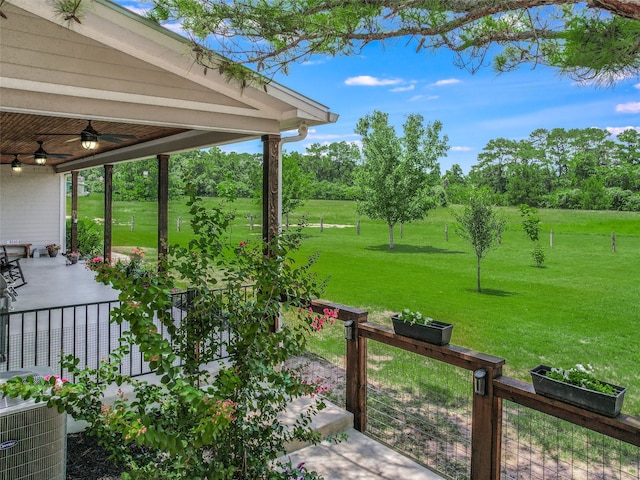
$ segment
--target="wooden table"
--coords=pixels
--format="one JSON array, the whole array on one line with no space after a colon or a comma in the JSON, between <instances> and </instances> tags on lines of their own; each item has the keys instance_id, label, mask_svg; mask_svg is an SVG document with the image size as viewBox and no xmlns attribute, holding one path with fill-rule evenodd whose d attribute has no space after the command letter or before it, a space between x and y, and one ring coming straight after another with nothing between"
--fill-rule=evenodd
<instances>
[{"instance_id":1,"label":"wooden table","mask_svg":"<svg viewBox=\"0 0 640 480\"><path fill-rule=\"evenodd\" d=\"M11 243L9 244L0 244L0 247L3 247L9 249L9 248L13 248L15 247L20 248L24 251L24 255L22 253L21 256L25 256L27 257L25 258L30 258L31 254L31 243Z\"/></svg>"}]
</instances>

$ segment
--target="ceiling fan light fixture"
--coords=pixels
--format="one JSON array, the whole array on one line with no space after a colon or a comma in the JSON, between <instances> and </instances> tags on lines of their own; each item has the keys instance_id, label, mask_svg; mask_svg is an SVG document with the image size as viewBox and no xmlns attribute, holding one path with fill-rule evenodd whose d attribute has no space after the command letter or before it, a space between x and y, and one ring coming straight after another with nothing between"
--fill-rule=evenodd
<instances>
[{"instance_id":1,"label":"ceiling fan light fixture","mask_svg":"<svg viewBox=\"0 0 640 480\"><path fill-rule=\"evenodd\" d=\"M15 158L14 159L11 163L11 167L12 171L16 173L20 173L22 170L22 164L19 160L17 155L14 155Z\"/></svg>"},{"instance_id":2,"label":"ceiling fan light fixture","mask_svg":"<svg viewBox=\"0 0 640 480\"><path fill-rule=\"evenodd\" d=\"M87 150L93 150L97 148L98 144L98 134L96 130L92 126L90 120L88 126L80 133L82 147Z\"/></svg>"},{"instance_id":3,"label":"ceiling fan light fixture","mask_svg":"<svg viewBox=\"0 0 640 480\"><path fill-rule=\"evenodd\" d=\"M48 157L47 153L43 148L43 143L42 141L38 141L39 145L40 145L38 149L34 154L34 159L36 164L39 165L45 165Z\"/></svg>"}]
</instances>

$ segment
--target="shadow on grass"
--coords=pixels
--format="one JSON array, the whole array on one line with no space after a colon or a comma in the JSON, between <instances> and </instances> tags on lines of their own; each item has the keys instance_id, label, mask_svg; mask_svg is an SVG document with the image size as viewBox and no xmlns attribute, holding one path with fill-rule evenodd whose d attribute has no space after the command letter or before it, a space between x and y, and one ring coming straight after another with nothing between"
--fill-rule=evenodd
<instances>
[{"instance_id":1,"label":"shadow on grass","mask_svg":"<svg viewBox=\"0 0 640 480\"><path fill-rule=\"evenodd\" d=\"M378 245L365 247L367 250L393 253L422 254L463 254L467 252L443 249L442 249L431 246L403 245L396 244L393 249L390 249L388 244Z\"/></svg>"},{"instance_id":2,"label":"shadow on grass","mask_svg":"<svg viewBox=\"0 0 640 480\"><path fill-rule=\"evenodd\" d=\"M474 293L480 293L481 295L485 295L503 297L508 297L513 296L519 294L516 292L512 292L500 290L492 289L487 289L483 288L481 292L477 292L477 289L467 289L467 292Z\"/></svg>"}]
</instances>

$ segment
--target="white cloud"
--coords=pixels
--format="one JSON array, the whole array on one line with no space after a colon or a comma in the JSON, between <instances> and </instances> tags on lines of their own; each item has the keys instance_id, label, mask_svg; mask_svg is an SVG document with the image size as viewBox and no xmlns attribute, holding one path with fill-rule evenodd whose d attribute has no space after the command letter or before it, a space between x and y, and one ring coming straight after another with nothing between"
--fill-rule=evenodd
<instances>
[{"instance_id":1,"label":"white cloud","mask_svg":"<svg viewBox=\"0 0 640 480\"><path fill-rule=\"evenodd\" d=\"M464 152L466 152L474 150L472 147L464 146L454 146L450 148L451 151Z\"/></svg>"},{"instance_id":2,"label":"white cloud","mask_svg":"<svg viewBox=\"0 0 640 480\"><path fill-rule=\"evenodd\" d=\"M409 101L413 102L415 101L426 100L426 101L438 99L440 97L436 95L414 95Z\"/></svg>"},{"instance_id":3,"label":"white cloud","mask_svg":"<svg viewBox=\"0 0 640 480\"><path fill-rule=\"evenodd\" d=\"M176 33L184 36L185 34L182 23L179 23L173 22L171 23L163 23L162 26L167 29Z\"/></svg>"},{"instance_id":4,"label":"white cloud","mask_svg":"<svg viewBox=\"0 0 640 480\"><path fill-rule=\"evenodd\" d=\"M461 83L461 80L454 78L448 78L450 79L445 79L436 81L435 83L431 84L431 86L443 86Z\"/></svg>"},{"instance_id":5,"label":"white cloud","mask_svg":"<svg viewBox=\"0 0 640 480\"><path fill-rule=\"evenodd\" d=\"M616 105L615 111L618 113L640 113L640 102L627 102L629 103L620 104Z\"/></svg>"},{"instance_id":6,"label":"white cloud","mask_svg":"<svg viewBox=\"0 0 640 480\"><path fill-rule=\"evenodd\" d=\"M395 92L393 93L400 92L411 91L415 89L415 85L412 84L404 87L397 87L390 90L390 92Z\"/></svg>"},{"instance_id":7,"label":"white cloud","mask_svg":"<svg viewBox=\"0 0 640 480\"><path fill-rule=\"evenodd\" d=\"M354 77L350 77L345 80L345 84L349 86L381 86L396 85L402 83L402 79L382 79L365 75Z\"/></svg>"},{"instance_id":8,"label":"white cloud","mask_svg":"<svg viewBox=\"0 0 640 480\"><path fill-rule=\"evenodd\" d=\"M635 83L634 88L635 88L640 90L640 83L636 84Z\"/></svg>"},{"instance_id":9,"label":"white cloud","mask_svg":"<svg viewBox=\"0 0 640 480\"><path fill-rule=\"evenodd\" d=\"M607 130L611 135L616 136L623 132L627 130L635 130L639 132L640 132L640 126L627 126L623 127L606 127L605 130Z\"/></svg>"}]
</instances>

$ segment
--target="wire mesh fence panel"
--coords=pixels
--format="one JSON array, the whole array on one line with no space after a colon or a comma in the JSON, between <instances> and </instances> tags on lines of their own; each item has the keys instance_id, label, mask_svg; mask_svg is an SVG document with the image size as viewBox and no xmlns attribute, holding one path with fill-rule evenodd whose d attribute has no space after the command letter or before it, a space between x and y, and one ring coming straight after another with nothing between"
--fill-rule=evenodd
<instances>
[{"instance_id":1,"label":"wire mesh fence panel","mask_svg":"<svg viewBox=\"0 0 640 480\"><path fill-rule=\"evenodd\" d=\"M470 478L471 451L472 373L462 369L393 347L376 342L368 342L367 433L378 440L389 445L428 467L453 479L466 479Z\"/></svg>"},{"instance_id":2,"label":"wire mesh fence panel","mask_svg":"<svg viewBox=\"0 0 640 480\"><path fill-rule=\"evenodd\" d=\"M501 465L501 478L507 480L640 480L640 448L520 405L504 400L503 406Z\"/></svg>"},{"instance_id":3,"label":"wire mesh fence panel","mask_svg":"<svg viewBox=\"0 0 640 480\"><path fill-rule=\"evenodd\" d=\"M341 408L345 408L346 404L346 344L344 338L344 329L342 321L336 321L332 324L326 323L321 331L312 333L308 339L308 351L287 361L287 367L299 369L305 381L318 385L320 394L325 398ZM285 322L290 321L285 318Z\"/></svg>"}]
</instances>

